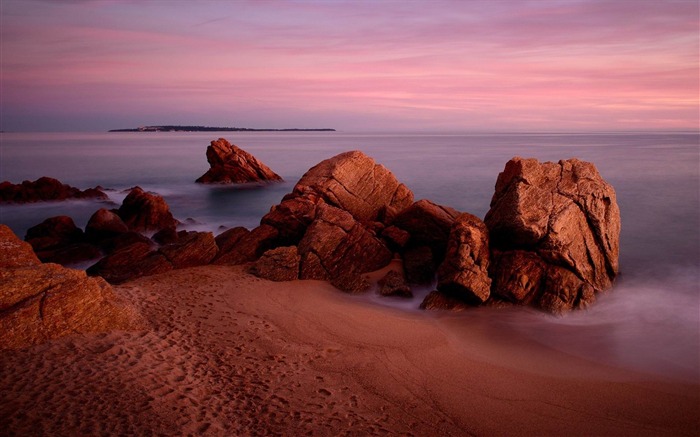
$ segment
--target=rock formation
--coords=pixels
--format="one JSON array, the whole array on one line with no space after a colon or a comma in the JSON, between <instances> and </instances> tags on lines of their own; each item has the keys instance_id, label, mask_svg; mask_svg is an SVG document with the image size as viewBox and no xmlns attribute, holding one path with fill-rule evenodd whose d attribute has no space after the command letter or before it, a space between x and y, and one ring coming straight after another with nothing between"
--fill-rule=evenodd
<instances>
[{"instance_id":1,"label":"rock formation","mask_svg":"<svg viewBox=\"0 0 700 437\"><path fill-rule=\"evenodd\" d=\"M8 181L0 182L0 203L4 202L13 203L26 203L44 201L54 201L70 199L88 199L105 200L109 198L99 187L87 189L83 191L79 189L63 183L53 178L46 177L42 177L34 181L25 181L20 184L13 184Z\"/></svg>"},{"instance_id":2,"label":"rock formation","mask_svg":"<svg viewBox=\"0 0 700 437\"><path fill-rule=\"evenodd\" d=\"M409 285L403 275L395 270L391 270L377 282L379 287L378 293L383 296L396 296L410 298L414 296Z\"/></svg>"},{"instance_id":3,"label":"rock formation","mask_svg":"<svg viewBox=\"0 0 700 437\"><path fill-rule=\"evenodd\" d=\"M0 350L24 347L43 342L47 340L77 333L100 332L116 329L128 330L138 328L140 322L135 311L117 298L108 284L102 278L88 278L83 271L68 269L55 264L41 264L34 254L29 244L18 239L6 225L0 225L0 318Z\"/></svg>"},{"instance_id":4,"label":"rock formation","mask_svg":"<svg viewBox=\"0 0 700 437\"><path fill-rule=\"evenodd\" d=\"M242 183L259 182L282 181L282 178L261 162L252 155L238 147L229 143L224 137L211 142L206 151L207 160L211 167L206 173L195 181L199 183Z\"/></svg>"},{"instance_id":5,"label":"rock formation","mask_svg":"<svg viewBox=\"0 0 700 437\"><path fill-rule=\"evenodd\" d=\"M300 259L296 245L288 247L280 247L269 250L262 255L251 267L250 272L258 277L274 281L291 281L299 278Z\"/></svg>"},{"instance_id":6,"label":"rock formation","mask_svg":"<svg viewBox=\"0 0 700 437\"><path fill-rule=\"evenodd\" d=\"M594 293L611 287L618 271L620 216L613 188L602 179L593 164L574 159L564 161L539 163L536 159L512 158L498 177L490 209L485 218L490 234L492 252L490 269L493 280L492 292L517 303L533 303L550 312L559 313L589 304L593 299Z\"/></svg>"},{"instance_id":7,"label":"rock formation","mask_svg":"<svg viewBox=\"0 0 700 437\"><path fill-rule=\"evenodd\" d=\"M63 265L72 264L95 259L101 256L100 248L88 242L82 230L78 228L69 216L57 216L50 218L39 224L28 229L25 239L31 246L41 261L58 263Z\"/></svg>"},{"instance_id":8,"label":"rock formation","mask_svg":"<svg viewBox=\"0 0 700 437\"><path fill-rule=\"evenodd\" d=\"M488 274L489 258L489 245L488 230L483 222L479 218L467 213L463 213L456 217L452 225L449 237L446 255L438 270L438 291L463 300L479 304L485 302L490 296L491 279Z\"/></svg>"},{"instance_id":9,"label":"rock formation","mask_svg":"<svg viewBox=\"0 0 700 437\"><path fill-rule=\"evenodd\" d=\"M130 230L139 231L156 231L168 228L175 228L178 223L173 217L166 202L163 197L153 193L149 193L138 187L134 187L129 193L116 213L120 217Z\"/></svg>"}]
</instances>

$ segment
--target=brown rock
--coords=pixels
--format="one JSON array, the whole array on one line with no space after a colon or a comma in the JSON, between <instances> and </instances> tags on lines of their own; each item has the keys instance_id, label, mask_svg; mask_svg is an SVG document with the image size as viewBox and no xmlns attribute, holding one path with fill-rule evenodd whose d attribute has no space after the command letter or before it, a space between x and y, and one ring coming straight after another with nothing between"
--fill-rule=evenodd
<instances>
[{"instance_id":1,"label":"brown rock","mask_svg":"<svg viewBox=\"0 0 700 437\"><path fill-rule=\"evenodd\" d=\"M208 264L216 255L218 250L213 234L209 232L180 231L176 242L161 247L158 251L161 254L172 264L173 268L177 269Z\"/></svg>"},{"instance_id":2,"label":"brown rock","mask_svg":"<svg viewBox=\"0 0 700 437\"><path fill-rule=\"evenodd\" d=\"M393 250L399 251L406 247L410 239L411 235L406 231L402 229L392 225L387 227L382 230L381 235Z\"/></svg>"},{"instance_id":3,"label":"brown rock","mask_svg":"<svg viewBox=\"0 0 700 437\"><path fill-rule=\"evenodd\" d=\"M438 270L438 290L453 297L457 297L469 303L484 303L490 296L491 279L488 274L489 258L489 246L488 231L485 224L478 218L468 213L462 213L456 217L452 225L449 237L446 256Z\"/></svg>"},{"instance_id":4,"label":"brown rock","mask_svg":"<svg viewBox=\"0 0 700 437\"><path fill-rule=\"evenodd\" d=\"M408 245L412 247L427 246L433 250L433 255L438 264L444 258L451 227L456 217L460 214L459 211L449 207L438 205L428 200L423 199L416 202L399 214L394 221L393 225L408 232L410 235Z\"/></svg>"},{"instance_id":5,"label":"brown rock","mask_svg":"<svg viewBox=\"0 0 700 437\"><path fill-rule=\"evenodd\" d=\"M420 305L420 308L426 310L440 310L463 311L472 307L461 299L451 296L437 290L434 290L429 293Z\"/></svg>"},{"instance_id":6,"label":"brown rock","mask_svg":"<svg viewBox=\"0 0 700 437\"><path fill-rule=\"evenodd\" d=\"M536 299L543 288L547 265L536 253L520 250L516 250L504 252L493 250L491 254L492 262L490 266L493 294L511 302L527 305L531 303Z\"/></svg>"},{"instance_id":7,"label":"brown rock","mask_svg":"<svg viewBox=\"0 0 700 437\"><path fill-rule=\"evenodd\" d=\"M303 197L312 201L319 198L328 204L348 212L359 222L377 221L387 223L387 218L407 208L413 201L413 193L404 185L400 183L390 171L358 150L343 153L319 163L304 174L292 191L285 199L299 197Z\"/></svg>"},{"instance_id":8,"label":"brown rock","mask_svg":"<svg viewBox=\"0 0 700 437\"><path fill-rule=\"evenodd\" d=\"M128 232L129 228L119 216L115 212L102 208L94 213L90 218L85 229L85 234L88 239L93 242L100 242L104 240L114 238L119 235Z\"/></svg>"},{"instance_id":9,"label":"brown rock","mask_svg":"<svg viewBox=\"0 0 700 437\"><path fill-rule=\"evenodd\" d=\"M231 244L228 252L221 248L218 256L214 259L213 263L223 265L233 265L242 264L256 260L266 251L277 246L279 232L275 227L263 224L249 232L245 233L241 231L237 231L235 236L240 237L235 244Z\"/></svg>"},{"instance_id":10,"label":"brown rock","mask_svg":"<svg viewBox=\"0 0 700 437\"><path fill-rule=\"evenodd\" d=\"M280 247L269 250L262 255L251 267L250 272L256 276L273 281L291 281L299 278L299 274L300 258L296 246L290 246L288 247Z\"/></svg>"},{"instance_id":11,"label":"brown rock","mask_svg":"<svg viewBox=\"0 0 700 437\"><path fill-rule=\"evenodd\" d=\"M38 225L28 229L25 239L30 244L41 261L69 265L99 258L102 254L100 248L92 244L86 243L83 231L76 226L71 218L67 216L58 216L47 219Z\"/></svg>"},{"instance_id":12,"label":"brown rock","mask_svg":"<svg viewBox=\"0 0 700 437\"><path fill-rule=\"evenodd\" d=\"M36 258L32 259L27 244L22 242L4 225L0 225L0 245L3 249L0 258L0 339L0 350L25 347L59 337L76 333L99 332L115 329L129 330L140 327L136 311L117 299L109 285L99 278L88 278L83 271L68 269L55 264L40 264Z\"/></svg>"},{"instance_id":13,"label":"brown rock","mask_svg":"<svg viewBox=\"0 0 700 437\"><path fill-rule=\"evenodd\" d=\"M316 220L310 225L300 243L298 248L301 259L300 279L313 279L330 280L333 284L346 291L356 291L358 284L362 284L362 289L366 289L364 282L356 278L359 274L376 270L387 265L392 260L392 254L383 242L370 233L347 212L329 205L321 204L317 209Z\"/></svg>"},{"instance_id":14,"label":"brown rock","mask_svg":"<svg viewBox=\"0 0 700 437\"><path fill-rule=\"evenodd\" d=\"M199 183L241 183L275 181L282 181L282 178L250 154L236 146L229 143L226 139L221 138L211 142L206 151L207 160L211 167L206 173L195 181Z\"/></svg>"},{"instance_id":15,"label":"brown rock","mask_svg":"<svg viewBox=\"0 0 700 437\"><path fill-rule=\"evenodd\" d=\"M230 252L241 239L245 236L251 232L246 227L234 227L223 232L215 237L215 241L219 249L219 256L226 253Z\"/></svg>"},{"instance_id":16,"label":"brown rock","mask_svg":"<svg viewBox=\"0 0 700 437\"><path fill-rule=\"evenodd\" d=\"M420 246L413 248L406 249L403 255L404 271L408 282L412 284L432 284L435 278L437 268L431 248L427 246Z\"/></svg>"},{"instance_id":17,"label":"brown rock","mask_svg":"<svg viewBox=\"0 0 700 437\"><path fill-rule=\"evenodd\" d=\"M515 158L508 162L497 180L495 193L485 220L488 227L493 248L501 252L523 250L532 253L527 262L531 268L540 271L540 261L532 261L536 255L546 267L542 279L532 279L543 287L536 291L528 291L535 286L519 287L518 283L531 280L531 274L526 274L527 280L507 272L515 258L500 254L492 271L498 279L494 292L514 300L518 295L527 296L527 300L538 300L542 308L555 312L560 312L576 306L578 302L591 302L589 286L597 292L609 288L618 272L620 218L614 190L599 175L593 164L573 159L564 161L539 163L536 159ZM525 258L517 254L519 262Z\"/></svg>"},{"instance_id":18,"label":"brown rock","mask_svg":"<svg viewBox=\"0 0 700 437\"><path fill-rule=\"evenodd\" d=\"M86 270L90 276L101 276L109 282L113 284L117 284L143 276L151 275L172 270L173 266L163 255L154 250L152 246L145 243L140 242L122 248L105 257Z\"/></svg>"},{"instance_id":19,"label":"brown rock","mask_svg":"<svg viewBox=\"0 0 700 437\"><path fill-rule=\"evenodd\" d=\"M42 264L38 258L29 244L18 239L12 230L6 225L0 224L0 269L6 269L10 268L32 266Z\"/></svg>"},{"instance_id":20,"label":"brown rock","mask_svg":"<svg viewBox=\"0 0 700 437\"><path fill-rule=\"evenodd\" d=\"M308 226L312 223L316 216L316 209L319 199L311 199L304 197L292 197L284 200L278 205L272 207L269 213L261 219L261 223L269 225L277 229L279 233L279 244L294 245L298 244L305 232Z\"/></svg>"},{"instance_id":21,"label":"brown rock","mask_svg":"<svg viewBox=\"0 0 700 437\"><path fill-rule=\"evenodd\" d=\"M55 179L47 177L42 177L34 181L25 181L20 184L13 184L8 181L0 183L0 203L4 202L13 203L25 203L43 201L51 201L71 199L83 199L90 198L102 200L108 199L108 196L101 190L97 188L93 188L82 191L77 188L62 183Z\"/></svg>"},{"instance_id":22,"label":"brown rock","mask_svg":"<svg viewBox=\"0 0 700 437\"><path fill-rule=\"evenodd\" d=\"M379 289L378 291L381 296L395 296L411 298L413 295L409 286L402 274L394 270L390 270L385 276L378 281Z\"/></svg>"},{"instance_id":23,"label":"brown rock","mask_svg":"<svg viewBox=\"0 0 700 437\"><path fill-rule=\"evenodd\" d=\"M129 193L124 200L117 213L128 227L130 230L139 231L150 231L176 227L178 223L173 217L165 200L159 195L143 191L140 187L135 187Z\"/></svg>"}]
</instances>

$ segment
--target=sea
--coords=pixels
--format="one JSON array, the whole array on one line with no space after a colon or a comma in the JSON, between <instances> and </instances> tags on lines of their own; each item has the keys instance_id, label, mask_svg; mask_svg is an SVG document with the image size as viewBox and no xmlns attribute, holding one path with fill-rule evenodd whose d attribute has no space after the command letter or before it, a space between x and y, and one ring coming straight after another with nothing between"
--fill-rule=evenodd
<instances>
[{"instance_id":1,"label":"sea","mask_svg":"<svg viewBox=\"0 0 700 437\"><path fill-rule=\"evenodd\" d=\"M650 133L485 133L459 134L419 133L303 132L104 132L96 133L0 133L0 181L18 182L49 176L79 188L102 186L110 196L110 202L87 200L0 206L0 221L23 238L28 228L56 215L69 215L81 228L99 207L116 208L134 185L161 194L185 229L218 232L234 226L255 227L272 206L279 203L308 168L343 151L360 150L393 172L419 199L423 198L483 217L488 210L497 176L509 159L518 156L553 162L574 157L594 163L604 179L614 187L621 213L620 275L612 291L601 293L592 308L555 317L530 308L496 309L485 308L458 314L497 336L511 332L560 351L591 360L660 377L700 384L700 135L696 132ZM284 178L285 182L266 185L222 186L203 185L193 182L209 168L204 151L211 141L222 136L257 157ZM383 299L374 296L358 298L415 312L426 289L411 300Z\"/></svg>"}]
</instances>

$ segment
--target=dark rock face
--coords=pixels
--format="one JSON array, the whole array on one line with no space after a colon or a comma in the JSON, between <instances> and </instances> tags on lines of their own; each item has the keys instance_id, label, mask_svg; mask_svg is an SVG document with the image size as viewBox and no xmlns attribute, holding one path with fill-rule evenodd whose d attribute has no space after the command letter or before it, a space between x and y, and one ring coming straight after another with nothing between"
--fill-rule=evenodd
<instances>
[{"instance_id":1,"label":"dark rock face","mask_svg":"<svg viewBox=\"0 0 700 437\"><path fill-rule=\"evenodd\" d=\"M410 236L408 244L413 247L426 246L430 247L433 251L434 255L437 260L441 260L444 256L446 249L448 239L453 222L460 212L452 208L444 206L438 205L428 200L423 199L414 203L398 215L394 221L393 225L408 232Z\"/></svg>"},{"instance_id":2,"label":"dark rock face","mask_svg":"<svg viewBox=\"0 0 700 437\"><path fill-rule=\"evenodd\" d=\"M66 265L99 258L101 254L100 248L86 241L83 231L76 226L71 218L67 216L57 216L50 218L28 230L25 239L32 247L41 261L50 262Z\"/></svg>"},{"instance_id":3,"label":"dark rock face","mask_svg":"<svg viewBox=\"0 0 700 437\"><path fill-rule=\"evenodd\" d=\"M203 265L208 264L216 256L218 249L213 234L209 232L179 231L177 241L161 247L158 251L161 254L172 264L173 268L177 269Z\"/></svg>"},{"instance_id":4,"label":"dark rock face","mask_svg":"<svg viewBox=\"0 0 700 437\"><path fill-rule=\"evenodd\" d=\"M178 223L173 217L166 202L163 197L156 194L146 192L139 187L135 187L129 193L116 213L130 229L136 231L156 231L168 228L175 228Z\"/></svg>"},{"instance_id":5,"label":"dark rock face","mask_svg":"<svg viewBox=\"0 0 700 437\"><path fill-rule=\"evenodd\" d=\"M352 279L360 274L376 270L387 265L392 260L392 254L385 244L354 219L351 214L338 208L321 203L317 209L316 219L307 230L299 245L299 253L301 257L300 279L312 279L329 280L344 291L353 292L365 291L366 287L364 282ZM361 283L361 290L356 288Z\"/></svg>"},{"instance_id":6,"label":"dark rock face","mask_svg":"<svg viewBox=\"0 0 700 437\"><path fill-rule=\"evenodd\" d=\"M119 284L138 277L152 275L169 271L173 269L173 265L168 261L166 257L156 251L152 245L143 242L139 242L121 248L115 251L111 254L103 258L95 264L87 269L87 273L92 276L100 276L112 284Z\"/></svg>"},{"instance_id":7,"label":"dark rock face","mask_svg":"<svg viewBox=\"0 0 700 437\"><path fill-rule=\"evenodd\" d=\"M86 236L89 240L97 242L100 241L114 238L129 231L128 225L114 212L103 208L101 208L91 216L86 226L85 231Z\"/></svg>"},{"instance_id":8,"label":"dark rock face","mask_svg":"<svg viewBox=\"0 0 700 437\"><path fill-rule=\"evenodd\" d=\"M280 247L269 250L262 255L251 267L250 272L258 277L274 281L291 281L299 278L300 259L296 245L288 247Z\"/></svg>"},{"instance_id":9,"label":"dark rock face","mask_svg":"<svg viewBox=\"0 0 700 437\"><path fill-rule=\"evenodd\" d=\"M437 266L431 248L427 246L418 246L420 247L410 248L403 252L404 271L408 282L412 284L419 284L424 285L433 283L436 275Z\"/></svg>"},{"instance_id":10,"label":"dark rock face","mask_svg":"<svg viewBox=\"0 0 700 437\"><path fill-rule=\"evenodd\" d=\"M490 232L494 264L491 269L494 280L492 289L495 294L520 303L533 302L549 312L559 313L587 304L592 301L595 292L610 288L618 272L620 216L613 188L602 179L593 164L573 159L564 161L539 163L536 159L515 158L508 162L497 180L495 193L485 220Z\"/></svg>"},{"instance_id":11,"label":"dark rock face","mask_svg":"<svg viewBox=\"0 0 700 437\"><path fill-rule=\"evenodd\" d=\"M83 271L68 269L55 264L41 264L37 258L32 256L30 245L19 240L6 225L0 225L0 274L0 350L21 348L74 333L101 332L116 329L128 330L138 328L140 323L136 312L117 299L109 285L102 278L88 278Z\"/></svg>"},{"instance_id":12,"label":"dark rock face","mask_svg":"<svg viewBox=\"0 0 700 437\"><path fill-rule=\"evenodd\" d=\"M428 294L419 307L425 310L440 310L463 311L474 307L463 300L435 290Z\"/></svg>"},{"instance_id":13,"label":"dark rock face","mask_svg":"<svg viewBox=\"0 0 700 437\"><path fill-rule=\"evenodd\" d=\"M199 183L241 183L275 181L282 181L282 178L250 154L236 146L229 143L226 139L221 138L217 140L212 141L206 152L207 160L211 167L206 173L195 181Z\"/></svg>"},{"instance_id":14,"label":"dark rock face","mask_svg":"<svg viewBox=\"0 0 700 437\"><path fill-rule=\"evenodd\" d=\"M402 274L394 270L390 270L385 276L378 281L379 288L378 293L383 296L396 296L410 298L414 296L406 280Z\"/></svg>"},{"instance_id":15,"label":"dark rock face","mask_svg":"<svg viewBox=\"0 0 700 437\"><path fill-rule=\"evenodd\" d=\"M489 258L489 245L488 230L483 222L479 218L467 213L461 213L453 222L449 237L446 256L438 270L438 291L461 299L468 302L484 303L490 296L491 279L488 274Z\"/></svg>"},{"instance_id":16,"label":"dark rock face","mask_svg":"<svg viewBox=\"0 0 700 437\"><path fill-rule=\"evenodd\" d=\"M42 201L53 201L71 199L88 199L105 200L109 198L103 191L98 188L92 188L82 191L77 188L62 183L55 179L47 177L43 177L33 181L25 181L20 184L13 184L8 181L0 183L0 202L22 203L26 203Z\"/></svg>"},{"instance_id":17,"label":"dark rock face","mask_svg":"<svg viewBox=\"0 0 700 437\"><path fill-rule=\"evenodd\" d=\"M232 230L231 234L225 237L219 236L217 238L220 243L220 251L218 256L214 260L214 264L227 265L236 265L254 261L259 258L262 254L268 250L279 246L277 245L279 232L276 228L264 224L259 226L251 231ZM224 248L229 247L228 251Z\"/></svg>"}]
</instances>

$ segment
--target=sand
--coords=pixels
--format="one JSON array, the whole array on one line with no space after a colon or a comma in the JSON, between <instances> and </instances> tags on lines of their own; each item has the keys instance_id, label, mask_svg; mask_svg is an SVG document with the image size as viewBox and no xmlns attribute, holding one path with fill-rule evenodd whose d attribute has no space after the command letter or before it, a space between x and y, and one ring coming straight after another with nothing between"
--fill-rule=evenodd
<instances>
[{"instance_id":1,"label":"sand","mask_svg":"<svg viewBox=\"0 0 700 437\"><path fill-rule=\"evenodd\" d=\"M234 436L263 435L315 435L518 436L574 435L647 436L700 434L700 385L682 383L608 367L552 350L526 339L502 336L467 322L468 314L427 314L383 307L342 293L320 281L269 282L246 274L242 267L205 266L139 279L114 288L138 308L150 328L142 331L71 336L31 348L3 353L0 362L0 435L211 435Z\"/></svg>"}]
</instances>

